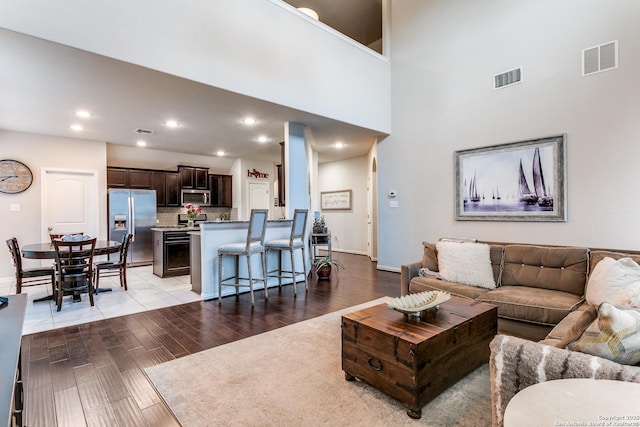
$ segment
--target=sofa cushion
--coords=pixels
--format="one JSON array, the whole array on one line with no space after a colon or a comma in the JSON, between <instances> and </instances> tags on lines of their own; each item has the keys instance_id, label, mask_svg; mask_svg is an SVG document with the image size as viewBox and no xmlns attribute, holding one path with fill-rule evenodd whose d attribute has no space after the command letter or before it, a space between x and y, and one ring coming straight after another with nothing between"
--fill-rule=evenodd
<instances>
[{"instance_id":1,"label":"sofa cushion","mask_svg":"<svg viewBox=\"0 0 640 427\"><path fill-rule=\"evenodd\" d=\"M423 268L427 268L431 271L438 272L438 266L436 246L435 244L423 241L423 255L421 265Z\"/></svg>"},{"instance_id":2,"label":"sofa cushion","mask_svg":"<svg viewBox=\"0 0 640 427\"><path fill-rule=\"evenodd\" d=\"M583 313L583 312L591 307L590 305L584 303L575 310L570 313L557 324L548 334L545 338L545 340L554 340L558 342L564 338L569 330L570 330Z\"/></svg>"},{"instance_id":3,"label":"sofa cushion","mask_svg":"<svg viewBox=\"0 0 640 427\"><path fill-rule=\"evenodd\" d=\"M640 266L632 259L627 257L616 259L609 257L604 257L601 261L596 264L594 269L590 273L586 289L586 299L588 303L597 306L603 302L607 302L614 305L629 307L640 307Z\"/></svg>"},{"instance_id":4,"label":"sofa cushion","mask_svg":"<svg viewBox=\"0 0 640 427\"><path fill-rule=\"evenodd\" d=\"M619 308L607 303L601 303L598 308L597 319L587 328L579 339L569 345L568 349L602 357L620 363L631 365L640 364L640 310L627 308Z\"/></svg>"},{"instance_id":5,"label":"sofa cushion","mask_svg":"<svg viewBox=\"0 0 640 427\"><path fill-rule=\"evenodd\" d=\"M463 242L439 241L436 245L438 260L438 270L442 278L448 281L486 288L492 289L496 287L490 260L490 250L489 245L479 243Z\"/></svg>"},{"instance_id":6,"label":"sofa cushion","mask_svg":"<svg viewBox=\"0 0 640 427\"><path fill-rule=\"evenodd\" d=\"M475 299L480 295L488 291L488 289L465 285L432 278L422 277L414 277L409 284L409 293L416 293L435 290L439 290L451 293L453 295L474 299Z\"/></svg>"},{"instance_id":7,"label":"sofa cushion","mask_svg":"<svg viewBox=\"0 0 640 427\"><path fill-rule=\"evenodd\" d=\"M621 258L630 258L639 264L640 264L640 254L632 254L620 252L601 250L593 250L590 254L590 272L594 271L595 267L603 258L608 257L617 260Z\"/></svg>"},{"instance_id":8,"label":"sofa cushion","mask_svg":"<svg viewBox=\"0 0 640 427\"><path fill-rule=\"evenodd\" d=\"M504 261L500 285L529 287L561 291L574 294L581 297L584 295L588 264L589 252L588 248L562 247L544 247L532 245L506 245L504 252Z\"/></svg>"},{"instance_id":9,"label":"sofa cushion","mask_svg":"<svg viewBox=\"0 0 640 427\"><path fill-rule=\"evenodd\" d=\"M574 323L568 327L561 338L556 344L555 346L559 348L565 348L570 344L578 340L598 316L598 307L590 305L588 309L573 312L560 323L566 323L565 320L571 316ZM572 317L574 314L578 314Z\"/></svg>"},{"instance_id":10,"label":"sofa cushion","mask_svg":"<svg viewBox=\"0 0 640 427\"><path fill-rule=\"evenodd\" d=\"M522 320L545 325L555 325L583 303L582 298L572 293L541 288L520 286L502 286L496 289L488 291L477 297L478 301L494 304L498 307L498 317Z\"/></svg>"}]
</instances>

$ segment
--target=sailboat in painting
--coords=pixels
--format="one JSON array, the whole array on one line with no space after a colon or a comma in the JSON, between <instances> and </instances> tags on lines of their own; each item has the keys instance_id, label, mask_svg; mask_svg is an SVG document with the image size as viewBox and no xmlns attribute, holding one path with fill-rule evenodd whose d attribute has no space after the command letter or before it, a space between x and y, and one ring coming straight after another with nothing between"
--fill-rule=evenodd
<instances>
[{"instance_id":1,"label":"sailboat in painting","mask_svg":"<svg viewBox=\"0 0 640 427\"><path fill-rule=\"evenodd\" d=\"M533 174L534 188L536 193L538 197L538 203L540 206L551 207L553 206L553 197L548 190L547 186L545 184L544 178L542 170L539 148L535 148L533 163Z\"/></svg>"},{"instance_id":2,"label":"sailboat in painting","mask_svg":"<svg viewBox=\"0 0 640 427\"><path fill-rule=\"evenodd\" d=\"M522 159L520 159L519 172L520 201L529 204L534 204L538 202L538 197L535 193L531 191L525 176L522 164Z\"/></svg>"},{"instance_id":3,"label":"sailboat in painting","mask_svg":"<svg viewBox=\"0 0 640 427\"><path fill-rule=\"evenodd\" d=\"M535 148L533 160L533 183L534 191L531 191L525 176L522 164L522 158L520 161L519 173L520 197L520 201L529 204L537 204L543 207L553 207L553 196L549 190L545 183L541 162L539 148Z\"/></svg>"},{"instance_id":4,"label":"sailboat in painting","mask_svg":"<svg viewBox=\"0 0 640 427\"><path fill-rule=\"evenodd\" d=\"M479 202L481 199L479 195L477 190L476 179L476 175L474 172L474 176L471 181L469 187L469 198L471 202Z\"/></svg>"}]
</instances>

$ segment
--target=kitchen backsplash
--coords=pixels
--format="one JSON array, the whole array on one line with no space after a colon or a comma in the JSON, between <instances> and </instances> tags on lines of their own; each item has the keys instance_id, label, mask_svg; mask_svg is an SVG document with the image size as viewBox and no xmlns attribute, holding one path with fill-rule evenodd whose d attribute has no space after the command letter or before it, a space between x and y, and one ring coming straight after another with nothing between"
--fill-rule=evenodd
<instances>
[{"instance_id":1,"label":"kitchen backsplash","mask_svg":"<svg viewBox=\"0 0 640 427\"><path fill-rule=\"evenodd\" d=\"M157 225L167 226L172 225L176 225L178 221L178 214L182 214L186 213L186 209L177 207L159 207L157 210ZM207 213L207 220L213 221L219 218L224 214L227 217L224 219L236 220L238 219L237 208L230 209L228 208L222 208L202 207L202 213Z\"/></svg>"}]
</instances>

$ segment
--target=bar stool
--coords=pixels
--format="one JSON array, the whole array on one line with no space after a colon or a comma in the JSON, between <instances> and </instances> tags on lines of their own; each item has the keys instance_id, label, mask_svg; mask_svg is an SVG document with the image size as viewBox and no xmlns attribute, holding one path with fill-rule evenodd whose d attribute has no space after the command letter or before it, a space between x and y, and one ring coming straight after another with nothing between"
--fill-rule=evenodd
<instances>
[{"instance_id":1,"label":"bar stool","mask_svg":"<svg viewBox=\"0 0 640 427\"><path fill-rule=\"evenodd\" d=\"M267 241L265 245L267 253L269 250L278 251L278 268L267 273L267 277L277 277L279 286L281 287L283 278L291 278L294 288L294 296L297 296L296 289L296 279L298 275L303 274L305 285L305 290L308 290L308 286L305 250L305 233L307 221L308 209L295 209L294 216L289 239L280 239ZM295 266L295 250L299 249L302 253L302 263L303 271L296 271ZM283 267L282 251L288 251L290 255L291 265L291 270L284 270Z\"/></svg>"},{"instance_id":2,"label":"bar stool","mask_svg":"<svg viewBox=\"0 0 640 427\"><path fill-rule=\"evenodd\" d=\"M251 304L254 305L253 283L264 282L265 299L268 299L266 268L266 255L264 243L268 211L261 209L252 209L249 224L246 242L221 245L218 249L218 301L221 305L222 290L222 286L235 286L237 296L239 292L239 287L249 287L251 298ZM223 279L222 274L223 256L231 256L235 257L235 270L233 275ZM260 254L262 267L263 277L258 279L253 278L251 264L252 255ZM248 278L241 278L239 272L239 260L243 255L247 261ZM249 282L247 283L240 283L241 279ZM234 281L230 283L223 283L233 279Z\"/></svg>"}]
</instances>

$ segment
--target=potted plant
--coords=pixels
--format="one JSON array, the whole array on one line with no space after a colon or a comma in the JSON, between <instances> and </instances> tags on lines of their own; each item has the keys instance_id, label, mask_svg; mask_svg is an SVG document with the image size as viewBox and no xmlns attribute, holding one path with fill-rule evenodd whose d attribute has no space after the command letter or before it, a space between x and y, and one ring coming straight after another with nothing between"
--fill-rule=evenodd
<instances>
[{"instance_id":1,"label":"potted plant","mask_svg":"<svg viewBox=\"0 0 640 427\"><path fill-rule=\"evenodd\" d=\"M325 219L323 214L322 216L318 216L314 217L313 228L313 233L316 234L325 234L327 233L327 229Z\"/></svg>"},{"instance_id":2,"label":"potted plant","mask_svg":"<svg viewBox=\"0 0 640 427\"><path fill-rule=\"evenodd\" d=\"M340 261L334 260L329 256L325 257L314 259L313 266L314 270L319 280L329 280L330 275L333 267L335 267L337 272L339 268L345 269L345 267Z\"/></svg>"},{"instance_id":3,"label":"potted plant","mask_svg":"<svg viewBox=\"0 0 640 427\"><path fill-rule=\"evenodd\" d=\"M314 219L312 230L314 235L317 235L312 237L313 242L317 244L328 244L328 237L327 235L328 231L325 220L324 216L316 215Z\"/></svg>"}]
</instances>

